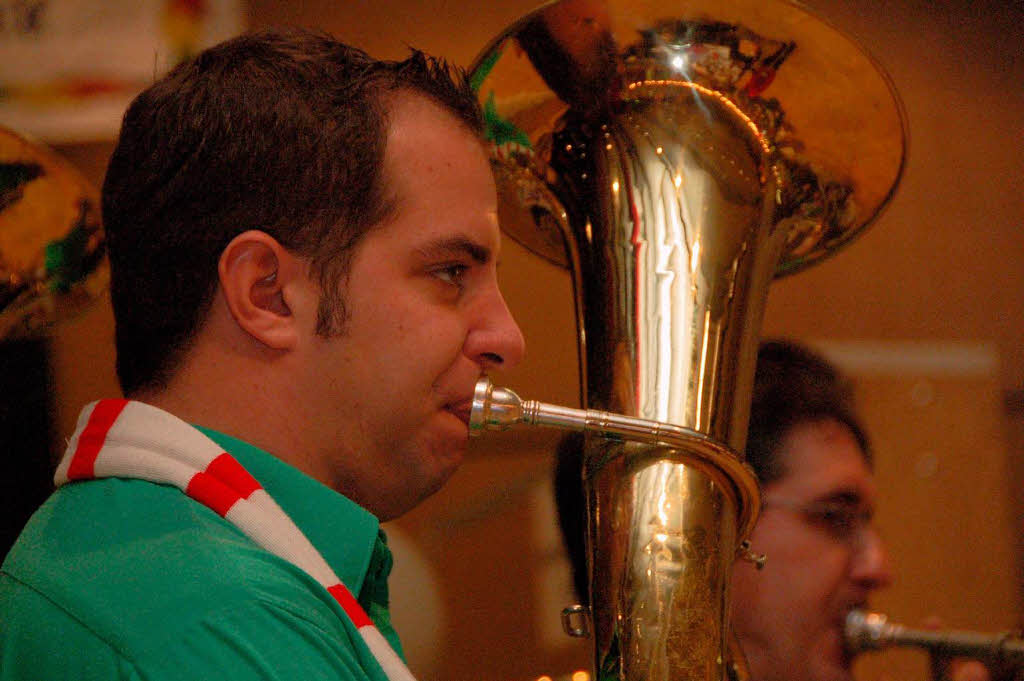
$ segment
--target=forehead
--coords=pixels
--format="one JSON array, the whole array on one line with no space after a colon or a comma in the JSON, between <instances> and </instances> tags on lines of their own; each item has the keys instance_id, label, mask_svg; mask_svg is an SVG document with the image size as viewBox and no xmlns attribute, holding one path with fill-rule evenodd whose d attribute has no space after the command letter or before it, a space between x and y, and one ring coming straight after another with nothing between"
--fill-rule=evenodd
<instances>
[{"instance_id":1,"label":"forehead","mask_svg":"<svg viewBox=\"0 0 1024 681\"><path fill-rule=\"evenodd\" d=\"M466 177L475 175L494 184L483 140L452 112L424 95L405 91L401 91L391 95L387 102L388 112L388 125L384 158L384 168L387 180L398 181L407 178L422 180L438 176L464 173Z\"/></svg>"},{"instance_id":2,"label":"forehead","mask_svg":"<svg viewBox=\"0 0 1024 681\"><path fill-rule=\"evenodd\" d=\"M383 179L394 222L414 226L428 238L431 229L453 228L475 230L492 228L497 237L497 197L490 163L481 139L452 113L423 95L399 91L388 101L389 123L384 156Z\"/></svg>"},{"instance_id":3,"label":"forehead","mask_svg":"<svg viewBox=\"0 0 1024 681\"><path fill-rule=\"evenodd\" d=\"M778 480L766 486L766 492L790 495L804 501L810 501L845 495L855 496L867 502L873 502L875 494L874 478L865 454L850 429L834 418L797 424L787 432L779 448L779 456L783 474Z\"/></svg>"}]
</instances>

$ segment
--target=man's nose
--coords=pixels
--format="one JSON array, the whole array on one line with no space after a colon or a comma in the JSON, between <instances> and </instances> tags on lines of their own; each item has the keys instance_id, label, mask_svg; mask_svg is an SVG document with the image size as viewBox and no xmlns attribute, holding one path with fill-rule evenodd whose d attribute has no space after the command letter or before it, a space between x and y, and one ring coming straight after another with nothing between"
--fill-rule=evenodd
<instances>
[{"instance_id":1,"label":"man's nose","mask_svg":"<svg viewBox=\"0 0 1024 681\"><path fill-rule=\"evenodd\" d=\"M851 577L869 588L876 589L888 586L892 583L894 576L891 558L883 540L875 527L870 524L863 528L853 561Z\"/></svg>"},{"instance_id":2,"label":"man's nose","mask_svg":"<svg viewBox=\"0 0 1024 681\"><path fill-rule=\"evenodd\" d=\"M467 339L466 354L475 360L485 369L507 369L519 364L525 353L525 340L500 291L495 290L481 310L480 320Z\"/></svg>"}]
</instances>

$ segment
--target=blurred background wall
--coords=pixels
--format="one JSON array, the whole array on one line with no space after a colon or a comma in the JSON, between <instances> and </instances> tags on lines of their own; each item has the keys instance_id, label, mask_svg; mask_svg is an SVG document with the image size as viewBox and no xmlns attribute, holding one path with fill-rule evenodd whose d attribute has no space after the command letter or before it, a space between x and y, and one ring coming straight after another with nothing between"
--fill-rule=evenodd
<instances>
[{"instance_id":1,"label":"blurred background wall","mask_svg":"<svg viewBox=\"0 0 1024 681\"><path fill-rule=\"evenodd\" d=\"M859 39L889 71L907 107L910 133L909 160L901 186L883 216L848 248L810 270L774 283L769 296L764 335L793 337L819 347L853 375L876 448L881 497L879 521L899 569L898 581L874 605L911 624L935 613L949 626L987 630L1021 627L1021 550L1024 466L1024 270L1024 8L1016 0L813 0L807 4ZM571 600L567 569L556 534L549 479L554 439L545 433L484 438L446 489L390 528L396 552L395 613L415 671L427 679L516 681L589 666L589 646L560 635L557 613ZM249 0L243 7L248 26L297 25L319 27L380 57L400 57L410 44L467 66L485 43L535 4L530 0L348 0ZM572 405L579 404L571 291L568 275L506 240L502 282L529 344L526 362L500 379L528 398ZM113 372L112 321L108 307L101 305L61 329L50 347L54 440L64 441L83 402L117 393ZM857 671L862 679L927 677L924 655L908 651L864 660ZM109 141L58 144L56 149L99 185L113 144Z\"/></svg>"}]
</instances>

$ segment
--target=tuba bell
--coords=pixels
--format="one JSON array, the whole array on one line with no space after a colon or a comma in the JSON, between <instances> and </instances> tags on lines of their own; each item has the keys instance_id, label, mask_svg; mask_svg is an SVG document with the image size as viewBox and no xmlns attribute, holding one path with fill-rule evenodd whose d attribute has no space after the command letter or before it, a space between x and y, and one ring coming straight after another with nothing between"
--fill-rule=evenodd
<instances>
[{"instance_id":1,"label":"tuba bell","mask_svg":"<svg viewBox=\"0 0 1024 681\"><path fill-rule=\"evenodd\" d=\"M581 475L588 507L588 566L596 678L632 681L709 680L744 675L728 626L730 574L760 510L757 480L742 460L760 326L770 281L816 262L852 239L877 215L894 191L904 163L905 117L890 79L853 41L799 6L781 0L667 3L644 0L561 0L530 13L493 41L477 59L470 74L483 106L499 194L499 216L504 232L540 256L569 269L576 295L582 411L522 402L508 391L483 387L474 418L481 429L532 423L587 431Z\"/></svg>"}]
</instances>

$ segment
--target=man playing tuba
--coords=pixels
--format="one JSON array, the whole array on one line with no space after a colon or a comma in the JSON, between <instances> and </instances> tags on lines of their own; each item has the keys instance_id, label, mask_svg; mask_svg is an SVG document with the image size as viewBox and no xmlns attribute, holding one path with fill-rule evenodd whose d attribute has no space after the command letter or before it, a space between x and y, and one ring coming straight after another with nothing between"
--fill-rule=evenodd
<instances>
[{"instance_id":1,"label":"man playing tuba","mask_svg":"<svg viewBox=\"0 0 1024 681\"><path fill-rule=\"evenodd\" d=\"M489 368L515 365L523 354L523 339L498 289L495 266L500 244L495 187L480 135L482 117L465 80L419 52L402 62L381 62L323 35L289 30L243 36L213 47L150 86L130 106L104 183L103 210L109 244L119 380L127 400L107 399L86 406L57 473L58 490L32 518L0 571L0 679L339 679L410 680L388 612L389 553L378 523L402 514L439 488L457 468L467 447L469 413L475 382Z\"/></svg>"}]
</instances>

